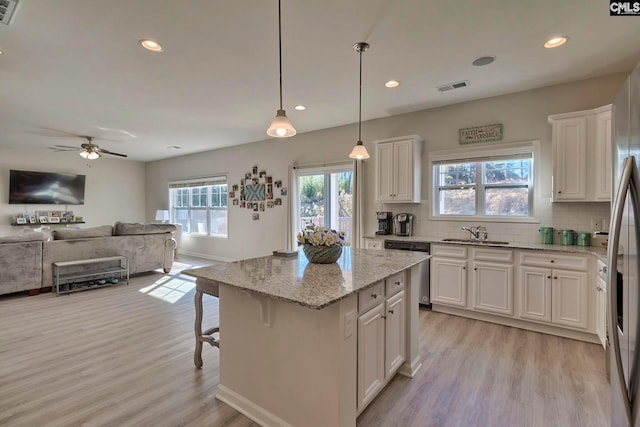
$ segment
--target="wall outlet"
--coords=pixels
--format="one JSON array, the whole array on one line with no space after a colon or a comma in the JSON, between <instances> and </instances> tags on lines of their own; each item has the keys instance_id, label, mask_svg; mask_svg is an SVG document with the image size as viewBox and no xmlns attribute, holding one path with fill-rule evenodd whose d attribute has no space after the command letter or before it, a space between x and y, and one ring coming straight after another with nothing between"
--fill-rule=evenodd
<instances>
[{"instance_id":1,"label":"wall outlet","mask_svg":"<svg viewBox=\"0 0 640 427\"><path fill-rule=\"evenodd\" d=\"M602 219L600 218L592 218L591 221L591 230L594 231L598 231L602 230Z\"/></svg>"},{"instance_id":2,"label":"wall outlet","mask_svg":"<svg viewBox=\"0 0 640 427\"><path fill-rule=\"evenodd\" d=\"M345 339L350 337L354 333L355 321L355 313L352 311L350 311L345 314L344 331L344 337Z\"/></svg>"}]
</instances>

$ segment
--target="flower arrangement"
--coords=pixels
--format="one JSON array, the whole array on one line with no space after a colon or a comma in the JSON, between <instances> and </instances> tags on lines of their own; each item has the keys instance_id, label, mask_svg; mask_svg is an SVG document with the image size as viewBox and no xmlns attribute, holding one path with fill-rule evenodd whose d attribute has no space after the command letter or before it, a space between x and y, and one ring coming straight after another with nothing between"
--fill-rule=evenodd
<instances>
[{"instance_id":1,"label":"flower arrangement","mask_svg":"<svg viewBox=\"0 0 640 427\"><path fill-rule=\"evenodd\" d=\"M329 247L334 246L342 246L345 238L345 232L333 230L311 224L305 227L297 236L297 241L299 246L304 245L321 246L325 246Z\"/></svg>"}]
</instances>

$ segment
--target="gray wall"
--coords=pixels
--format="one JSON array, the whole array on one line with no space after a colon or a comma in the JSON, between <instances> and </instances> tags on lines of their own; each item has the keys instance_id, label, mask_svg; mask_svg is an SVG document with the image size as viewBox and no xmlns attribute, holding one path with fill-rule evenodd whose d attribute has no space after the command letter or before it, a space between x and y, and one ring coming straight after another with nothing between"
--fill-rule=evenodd
<instances>
[{"instance_id":1,"label":"gray wall","mask_svg":"<svg viewBox=\"0 0 640 427\"><path fill-rule=\"evenodd\" d=\"M612 102L627 73L484 99L363 122L363 139L371 155L375 153L373 141L393 137L415 134L424 137L423 155L422 204L378 205L374 202L374 157L366 161L365 234L371 235L375 230L375 211L411 212L417 215L417 234L427 236L465 236L459 227L466 224L454 221L431 221L427 218L431 203L428 199L430 176L426 159L430 151L458 148L458 128L501 122L504 126L502 143L536 140L540 141L541 166L535 202L536 215L539 222L534 224L486 224L491 238L524 241L536 241L540 224L589 232L591 218L602 218L608 223L609 203L551 204L551 129L547 122L548 115L595 108ZM357 124L301 134L286 140L270 139L250 144L148 163L146 170L146 205L147 219L153 219L154 210L168 208L168 180L228 173L230 184L236 184L253 165L286 182L289 165L328 162L345 160L357 138ZM251 212L229 206L229 239L182 236L181 252L223 259L236 259L269 254L272 250L285 248L287 196L283 205L260 213L260 221L252 221Z\"/></svg>"}]
</instances>

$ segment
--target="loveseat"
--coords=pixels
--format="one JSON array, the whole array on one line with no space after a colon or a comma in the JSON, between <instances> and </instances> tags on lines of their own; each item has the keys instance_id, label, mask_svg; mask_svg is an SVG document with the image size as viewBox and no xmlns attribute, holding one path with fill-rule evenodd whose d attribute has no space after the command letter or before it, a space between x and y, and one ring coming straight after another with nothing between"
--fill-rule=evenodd
<instances>
[{"instance_id":1,"label":"loveseat","mask_svg":"<svg viewBox=\"0 0 640 427\"><path fill-rule=\"evenodd\" d=\"M53 229L50 240L42 233L27 233L20 235L0 238L0 294L51 287L53 283L52 272L52 262L78 260L120 255L128 257L130 274L162 269L168 274L173 264L176 242L171 235L177 229L171 224L145 224L116 222L114 226L104 226L78 229L72 228Z\"/></svg>"}]
</instances>

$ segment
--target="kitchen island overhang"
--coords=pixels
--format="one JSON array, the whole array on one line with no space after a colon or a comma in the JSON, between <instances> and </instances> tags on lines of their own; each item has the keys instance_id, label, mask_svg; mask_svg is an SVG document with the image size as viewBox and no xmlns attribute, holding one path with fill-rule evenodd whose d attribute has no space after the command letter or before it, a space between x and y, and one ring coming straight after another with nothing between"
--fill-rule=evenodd
<instances>
[{"instance_id":1,"label":"kitchen island overhang","mask_svg":"<svg viewBox=\"0 0 640 427\"><path fill-rule=\"evenodd\" d=\"M298 258L264 257L186 271L184 273L197 278L197 293L213 285L219 286L220 334L220 381L216 397L264 426L355 426L357 416L365 407L358 407L357 387L358 381L358 295L363 291L399 273L404 276L404 335L405 361L397 371L411 378L421 365L418 349L418 265L428 260L429 254L391 250L345 249L339 261L333 264L309 264L301 254Z\"/></svg>"}]
</instances>

